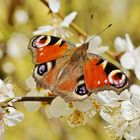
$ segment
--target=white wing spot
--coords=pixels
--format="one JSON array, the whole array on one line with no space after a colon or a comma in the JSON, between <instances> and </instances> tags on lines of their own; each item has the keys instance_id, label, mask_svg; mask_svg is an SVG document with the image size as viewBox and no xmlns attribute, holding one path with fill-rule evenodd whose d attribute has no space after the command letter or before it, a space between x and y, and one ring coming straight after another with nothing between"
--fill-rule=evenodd
<instances>
[{"instance_id":1,"label":"white wing spot","mask_svg":"<svg viewBox=\"0 0 140 140\"><path fill-rule=\"evenodd\" d=\"M99 81L97 83L99 86L101 82Z\"/></svg>"},{"instance_id":2,"label":"white wing spot","mask_svg":"<svg viewBox=\"0 0 140 140\"><path fill-rule=\"evenodd\" d=\"M84 80L80 80L77 85L81 85L84 84Z\"/></svg>"},{"instance_id":3,"label":"white wing spot","mask_svg":"<svg viewBox=\"0 0 140 140\"><path fill-rule=\"evenodd\" d=\"M41 51L44 49L42 48L38 49Z\"/></svg>"},{"instance_id":4,"label":"white wing spot","mask_svg":"<svg viewBox=\"0 0 140 140\"><path fill-rule=\"evenodd\" d=\"M50 62L45 63L47 64L47 68L48 70L46 71L50 71L52 67L52 63Z\"/></svg>"},{"instance_id":5,"label":"white wing spot","mask_svg":"<svg viewBox=\"0 0 140 140\"><path fill-rule=\"evenodd\" d=\"M104 80L105 85L108 81L107 78L106 80Z\"/></svg>"},{"instance_id":6,"label":"white wing spot","mask_svg":"<svg viewBox=\"0 0 140 140\"><path fill-rule=\"evenodd\" d=\"M62 40L63 39L59 39L55 44L57 45L61 44Z\"/></svg>"},{"instance_id":7,"label":"white wing spot","mask_svg":"<svg viewBox=\"0 0 140 140\"><path fill-rule=\"evenodd\" d=\"M45 53L40 53L40 57L41 56Z\"/></svg>"},{"instance_id":8,"label":"white wing spot","mask_svg":"<svg viewBox=\"0 0 140 140\"><path fill-rule=\"evenodd\" d=\"M104 70L107 64L107 61L105 59L103 63L100 64L103 66Z\"/></svg>"}]
</instances>

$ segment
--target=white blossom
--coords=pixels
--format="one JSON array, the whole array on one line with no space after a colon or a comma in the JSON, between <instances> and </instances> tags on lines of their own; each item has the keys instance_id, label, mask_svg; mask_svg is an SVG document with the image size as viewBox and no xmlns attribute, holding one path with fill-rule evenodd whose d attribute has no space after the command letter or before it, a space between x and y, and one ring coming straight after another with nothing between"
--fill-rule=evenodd
<instances>
[{"instance_id":1,"label":"white blossom","mask_svg":"<svg viewBox=\"0 0 140 140\"><path fill-rule=\"evenodd\" d=\"M13 85L9 83L4 83L0 78L0 103L4 102L9 99L14 97L13 89Z\"/></svg>"},{"instance_id":2,"label":"white blossom","mask_svg":"<svg viewBox=\"0 0 140 140\"><path fill-rule=\"evenodd\" d=\"M129 96L127 94L127 98L125 97L124 99L124 96L118 95L119 98L116 99L120 99L118 101L118 105L116 106L111 106L113 105L109 103L105 104L104 105L101 109L100 114L103 119L110 125L106 128L109 128L111 132L112 130L112 134L114 134L114 138L118 138L122 139L123 137L127 140L139 140L140 138L140 134L139 136L140 130L140 90L140 86L136 85L132 85L129 92L127 90L127 93L129 93ZM123 96L124 100L120 100ZM126 93L126 91L124 91L123 94ZM104 99L106 100L105 97ZM116 102L114 99L113 100Z\"/></svg>"},{"instance_id":3,"label":"white blossom","mask_svg":"<svg viewBox=\"0 0 140 140\"><path fill-rule=\"evenodd\" d=\"M127 44L126 40L120 37L116 37L115 42L114 40L114 45L117 52L122 52L126 50L127 48Z\"/></svg>"},{"instance_id":4,"label":"white blossom","mask_svg":"<svg viewBox=\"0 0 140 140\"><path fill-rule=\"evenodd\" d=\"M12 127L10 126L14 126L23 119L23 114L15 109L12 103L7 103L13 100L14 99L13 86L13 85L9 83L4 83L0 78L0 134L2 134L7 126Z\"/></svg>"},{"instance_id":5,"label":"white blossom","mask_svg":"<svg viewBox=\"0 0 140 140\"><path fill-rule=\"evenodd\" d=\"M86 99L82 101L71 102L73 103L73 107L80 111L84 112L91 109L92 107L92 102L88 99Z\"/></svg>"},{"instance_id":6,"label":"white blossom","mask_svg":"<svg viewBox=\"0 0 140 140\"><path fill-rule=\"evenodd\" d=\"M132 70L134 70L134 72L136 76L138 79L139 81L140 79L140 46L139 46L135 48L128 34L126 34L125 39L117 38L116 38L115 42L115 46L117 51L124 51L124 54L121 56L120 61L122 65L125 69Z\"/></svg>"},{"instance_id":7,"label":"white blossom","mask_svg":"<svg viewBox=\"0 0 140 140\"><path fill-rule=\"evenodd\" d=\"M15 126L18 122L22 121L23 117L24 117L23 114L12 107L7 107L3 109L1 107L0 110L0 133L1 135L4 131L6 127L10 127Z\"/></svg>"},{"instance_id":8,"label":"white blossom","mask_svg":"<svg viewBox=\"0 0 140 140\"><path fill-rule=\"evenodd\" d=\"M131 96L128 90L127 89L123 91L122 91L120 95L118 95L115 91L111 90L110 91L106 90L99 92L95 95L94 96L95 99L98 100L101 105L107 104L113 107L118 106L120 103L117 101L129 100L130 96Z\"/></svg>"},{"instance_id":9,"label":"white blossom","mask_svg":"<svg viewBox=\"0 0 140 140\"><path fill-rule=\"evenodd\" d=\"M90 40L89 45L89 47L87 51L91 53L97 54L101 54L109 50L109 47L107 46L103 46L102 44L102 40L100 36L94 36L96 37L93 36L92 36L88 38L86 42L89 40ZM93 37L93 39L91 38Z\"/></svg>"},{"instance_id":10,"label":"white blossom","mask_svg":"<svg viewBox=\"0 0 140 140\"><path fill-rule=\"evenodd\" d=\"M68 115L70 112L70 110L68 106L68 103L65 102L64 99L58 96L58 97L55 98L51 103L49 107L49 109L51 116L56 117L54 118L59 118L59 117Z\"/></svg>"},{"instance_id":11,"label":"white blossom","mask_svg":"<svg viewBox=\"0 0 140 140\"><path fill-rule=\"evenodd\" d=\"M47 33L51 33L50 34L55 36L59 36L63 38L70 37L72 35L70 31L68 31L68 28L72 22L75 18L77 14L77 12L73 12L71 13L67 16L65 17L63 21L58 20L60 19L53 18L52 25L43 26L39 27L40 28L32 33L35 35L43 34Z\"/></svg>"},{"instance_id":12,"label":"white blossom","mask_svg":"<svg viewBox=\"0 0 140 140\"><path fill-rule=\"evenodd\" d=\"M77 12L73 11L75 12L70 13L69 15L65 17L61 24L62 27L69 27L70 25L77 15Z\"/></svg>"},{"instance_id":13,"label":"white blossom","mask_svg":"<svg viewBox=\"0 0 140 140\"><path fill-rule=\"evenodd\" d=\"M84 112L77 110L73 110L71 114L67 117L67 121L70 126L73 127L83 125L85 125L88 119L86 114Z\"/></svg>"},{"instance_id":14,"label":"white blossom","mask_svg":"<svg viewBox=\"0 0 140 140\"><path fill-rule=\"evenodd\" d=\"M97 106L95 102L95 98L94 100L90 97L87 99L82 101L78 101L66 102L63 98L58 96L58 97L55 98L49 106L48 104L45 108L45 112L48 117L49 118L53 118L51 117L58 118L62 117L66 118L67 121L70 126L73 127L86 124L89 118L94 117L97 111Z\"/></svg>"},{"instance_id":15,"label":"white blossom","mask_svg":"<svg viewBox=\"0 0 140 140\"><path fill-rule=\"evenodd\" d=\"M82 101L76 101L74 102L73 100L72 105L72 109L71 107L72 112L67 116L67 120L68 124L72 127L80 126L81 125L85 125L89 119L95 116L97 112L94 102L96 100L93 100L91 96L90 97Z\"/></svg>"}]
</instances>

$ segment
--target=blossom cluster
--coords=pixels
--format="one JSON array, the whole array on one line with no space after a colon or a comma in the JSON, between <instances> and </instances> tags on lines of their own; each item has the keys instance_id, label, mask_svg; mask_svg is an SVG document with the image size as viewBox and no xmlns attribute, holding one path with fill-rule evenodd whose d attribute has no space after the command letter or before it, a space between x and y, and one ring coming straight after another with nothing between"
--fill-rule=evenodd
<instances>
[{"instance_id":1,"label":"blossom cluster","mask_svg":"<svg viewBox=\"0 0 140 140\"><path fill-rule=\"evenodd\" d=\"M13 99L14 99L13 86L13 85L9 83L4 83L0 78L0 134L4 132L5 128L9 127L14 126L23 119L23 114L21 112L17 111L13 104L11 103L13 102L9 102Z\"/></svg>"}]
</instances>

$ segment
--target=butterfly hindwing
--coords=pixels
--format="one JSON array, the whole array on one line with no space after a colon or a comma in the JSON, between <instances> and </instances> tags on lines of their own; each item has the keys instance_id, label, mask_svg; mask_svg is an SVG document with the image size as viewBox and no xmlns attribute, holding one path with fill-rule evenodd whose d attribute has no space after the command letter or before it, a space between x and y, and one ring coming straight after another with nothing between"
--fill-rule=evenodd
<instances>
[{"instance_id":1,"label":"butterfly hindwing","mask_svg":"<svg viewBox=\"0 0 140 140\"><path fill-rule=\"evenodd\" d=\"M69 100L76 100L85 99L83 98L88 97L89 92L87 91L83 77L83 70L82 61L80 64L80 60L79 62L70 62L63 66L63 68L61 70L60 75L58 79L58 81L55 88L55 92L59 94Z\"/></svg>"},{"instance_id":2,"label":"butterfly hindwing","mask_svg":"<svg viewBox=\"0 0 140 140\"><path fill-rule=\"evenodd\" d=\"M59 72L66 61L68 59L66 58L67 56L63 57L62 57L56 60L49 61L44 63L38 64L37 63L34 69L33 76L37 83L37 85L38 85L44 88L49 88L54 85L54 81L57 81L54 79L57 79L57 76Z\"/></svg>"},{"instance_id":3,"label":"butterfly hindwing","mask_svg":"<svg viewBox=\"0 0 140 140\"><path fill-rule=\"evenodd\" d=\"M89 92L87 91L84 80L83 71L83 64L79 62L72 62L68 60L70 58L61 58L53 61L56 61L54 62L52 61L37 65L34 70L34 77L37 83L37 84L46 89L46 88L51 90L54 94L57 94L64 97L67 100L77 100L82 99L86 97L88 97ZM44 74L42 74L43 72L43 68L44 70ZM46 65L46 69L45 67L44 65ZM40 73L38 72L41 71Z\"/></svg>"}]
</instances>

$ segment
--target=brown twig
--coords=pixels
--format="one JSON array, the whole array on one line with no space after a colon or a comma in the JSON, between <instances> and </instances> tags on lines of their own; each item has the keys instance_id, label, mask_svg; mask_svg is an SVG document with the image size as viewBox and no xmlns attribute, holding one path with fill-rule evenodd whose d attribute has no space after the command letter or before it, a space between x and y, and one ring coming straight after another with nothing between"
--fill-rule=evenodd
<instances>
[{"instance_id":1,"label":"brown twig","mask_svg":"<svg viewBox=\"0 0 140 140\"><path fill-rule=\"evenodd\" d=\"M42 97L36 96L38 97L32 96L26 96L22 97L16 97L16 99L13 99L13 102L20 102L31 101L37 101L46 102L50 104L54 98L58 97L56 96L50 96ZM16 101L14 101L14 100L15 100Z\"/></svg>"}]
</instances>

